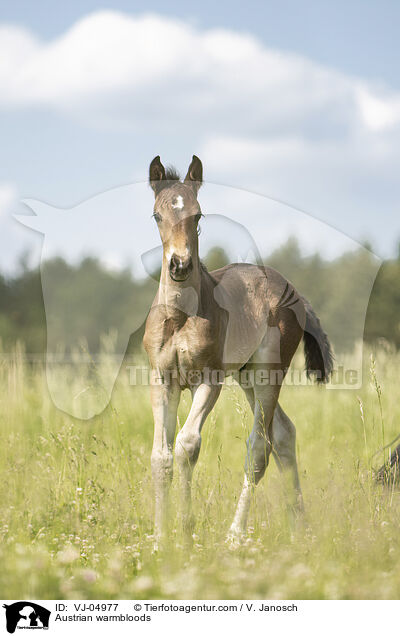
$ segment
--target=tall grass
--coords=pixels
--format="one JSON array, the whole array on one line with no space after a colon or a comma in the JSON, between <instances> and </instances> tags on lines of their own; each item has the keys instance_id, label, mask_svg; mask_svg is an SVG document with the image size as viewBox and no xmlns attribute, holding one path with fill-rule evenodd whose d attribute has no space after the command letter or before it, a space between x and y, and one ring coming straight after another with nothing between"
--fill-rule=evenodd
<instances>
[{"instance_id":1,"label":"tall grass","mask_svg":"<svg viewBox=\"0 0 400 636\"><path fill-rule=\"evenodd\" d=\"M55 408L50 398L43 366L28 364L21 350L0 361L0 557L0 598L400 598L400 500L398 491L375 484L373 468L384 461L384 452L371 459L375 452L398 434L400 418L397 383L400 354L379 350L372 366L366 369L363 390L327 390L323 387L284 387L281 404L296 424L299 465L307 518L293 534L287 520L284 494L278 471L272 462L254 496L247 539L239 549L232 550L225 540L242 484L246 437L251 427L251 415L244 396L238 388L226 388L204 427L202 452L195 472L193 492L196 521L193 549L189 550L172 522L166 549L153 554L150 459L153 425L147 388L129 386L128 373L122 372L109 406L101 415L89 421L75 420ZM189 396L184 394L179 411L180 427L190 406ZM177 505L176 483L172 485L172 507Z\"/></svg>"}]
</instances>

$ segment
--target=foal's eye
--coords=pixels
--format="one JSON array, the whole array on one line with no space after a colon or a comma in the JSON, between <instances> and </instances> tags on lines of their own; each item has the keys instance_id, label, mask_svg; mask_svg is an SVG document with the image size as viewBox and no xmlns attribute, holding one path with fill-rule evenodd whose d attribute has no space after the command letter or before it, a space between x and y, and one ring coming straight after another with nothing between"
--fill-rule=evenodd
<instances>
[{"instance_id":1,"label":"foal's eye","mask_svg":"<svg viewBox=\"0 0 400 636\"><path fill-rule=\"evenodd\" d=\"M161 220L161 217L159 213L154 212L153 217L156 221L158 224Z\"/></svg>"}]
</instances>

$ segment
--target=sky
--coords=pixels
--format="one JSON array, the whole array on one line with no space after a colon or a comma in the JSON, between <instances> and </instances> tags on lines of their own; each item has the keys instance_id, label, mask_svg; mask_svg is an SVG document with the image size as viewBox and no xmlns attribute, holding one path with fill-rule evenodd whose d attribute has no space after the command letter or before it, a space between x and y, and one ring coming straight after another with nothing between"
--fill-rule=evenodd
<instances>
[{"instance_id":1,"label":"sky","mask_svg":"<svg viewBox=\"0 0 400 636\"><path fill-rule=\"evenodd\" d=\"M29 198L44 201L53 208L72 208L106 191L115 191L115 197L99 198L99 227L110 223L123 185L146 181L149 161L158 153L166 164L174 163L184 174L194 152L203 160L205 181L221 186L199 194L204 213L227 215L245 226L250 216L252 236L260 236L263 253L276 247L292 233L297 235L306 253L317 249L331 259L356 241L369 241L378 257L395 256L400 237L398 176L400 172L400 81L396 62L400 54L397 33L400 11L398 2L345 1L213 2L98 2L87 0L65 3L16 1L0 5L0 269L12 272L20 254L28 248L34 261L40 259L41 237L13 220L13 212L28 212L19 201ZM107 253L109 262L122 264L143 240L147 248L158 240L151 220L152 192L146 189L132 212L134 223L129 235L122 226L120 254ZM59 227L67 256L82 255L96 232L95 226L68 223ZM222 243L228 238L222 229L218 238ZM63 252L59 239L54 249Z\"/></svg>"}]
</instances>

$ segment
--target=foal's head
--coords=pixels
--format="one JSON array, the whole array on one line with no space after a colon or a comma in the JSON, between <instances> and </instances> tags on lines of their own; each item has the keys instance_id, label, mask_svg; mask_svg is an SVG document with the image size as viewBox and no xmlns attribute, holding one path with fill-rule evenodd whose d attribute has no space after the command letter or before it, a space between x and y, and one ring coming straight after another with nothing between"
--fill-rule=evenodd
<instances>
[{"instance_id":1,"label":"foal's head","mask_svg":"<svg viewBox=\"0 0 400 636\"><path fill-rule=\"evenodd\" d=\"M197 194L202 182L202 165L200 159L194 155L185 178L182 183L175 171L170 169L166 171L157 155L150 164L149 175L150 184L155 194L154 217L157 223L163 245L164 258L168 267L170 277L177 282L182 282L188 279L198 261L198 223L202 215L197 198Z\"/></svg>"}]
</instances>

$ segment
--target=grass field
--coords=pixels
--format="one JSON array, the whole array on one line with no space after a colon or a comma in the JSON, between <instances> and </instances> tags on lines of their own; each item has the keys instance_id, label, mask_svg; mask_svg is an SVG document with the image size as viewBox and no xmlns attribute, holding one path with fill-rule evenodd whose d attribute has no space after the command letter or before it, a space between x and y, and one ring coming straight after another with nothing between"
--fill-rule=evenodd
<instances>
[{"instance_id":1,"label":"grass field","mask_svg":"<svg viewBox=\"0 0 400 636\"><path fill-rule=\"evenodd\" d=\"M288 525L278 472L273 462L257 490L251 511L247 542L234 551L224 541L241 487L246 438L252 419L241 389L226 388L204 428L202 449L194 480L196 527L193 549L185 548L179 532L172 527L167 547L154 555L152 531L152 490L150 463L153 424L147 387L132 387L122 378L115 390L112 403L102 415L89 422L74 420L56 409L49 398L43 368L28 366L20 352L0 363L1 428L0 461L0 597L22 599L83 598L170 598L193 599L216 598L325 599L400 598L400 492L374 484L373 468L383 461L383 453L371 460L373 453L400 432L400 405L398 397L399 354L382 350L377 353L375 371L382 395L369 371L369 353L365 353L366 367L363 390L327 390L323 387L285 387L281 402L296 424L300 472L306 507L306 522L293 533ZM189 406L189 396L184 394L178 418L181 426ZM176 499L175 484L171 500Z\"/></svg>"}]
</instances>

